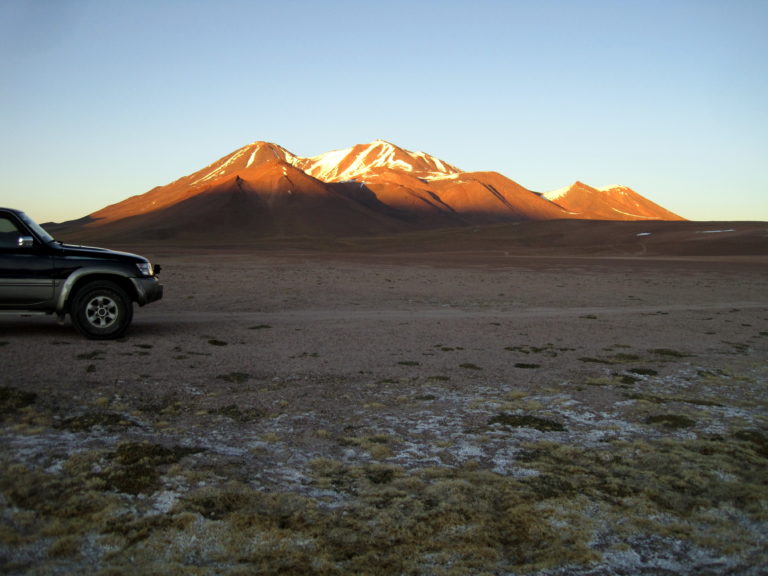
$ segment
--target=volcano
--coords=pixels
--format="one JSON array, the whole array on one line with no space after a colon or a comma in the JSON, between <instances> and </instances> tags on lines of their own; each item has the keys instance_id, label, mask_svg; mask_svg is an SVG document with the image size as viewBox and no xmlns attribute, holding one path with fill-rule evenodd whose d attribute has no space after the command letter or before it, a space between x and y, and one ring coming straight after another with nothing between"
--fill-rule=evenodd
<instances>
[{"instance_id":1,"label":"volcano","mask_svg":"<svg viewBox=\"0 0 768 576\"><path fill-rule=\"evenodd\" d=\"M109 206L80 219L51 226L57 234L84 240L134 241L139 240L209 240L244 241L261 238L340 237L389 234L428 229L520 221L573 219L590 220L684 220L623 185L596 189L580 182L560 190L544 193L533 192L498 172L467 172L423 152L413 152L381 140L311 157L299 157L277 144L259 141L249 144L197 171L173 182Z\"/></svg>"}]
</instances>

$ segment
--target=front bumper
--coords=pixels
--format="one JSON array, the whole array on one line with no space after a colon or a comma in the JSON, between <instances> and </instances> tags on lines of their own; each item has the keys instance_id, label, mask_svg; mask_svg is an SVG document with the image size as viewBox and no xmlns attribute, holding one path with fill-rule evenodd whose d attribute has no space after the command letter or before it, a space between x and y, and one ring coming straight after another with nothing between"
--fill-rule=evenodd
<instances>
[{"instance_id":1,"label":"front bumper","mask_svg":"<svg viewBox=\"0 0 768 576\"><path fill-rule=\"evenodd\" d=\"M137 303L141 306L161 299L163 295L163 286L159 281L157 277L144 277L140 278L131 278L132 281L136 290L137 298Z\"/></svg>"}]
</instances>

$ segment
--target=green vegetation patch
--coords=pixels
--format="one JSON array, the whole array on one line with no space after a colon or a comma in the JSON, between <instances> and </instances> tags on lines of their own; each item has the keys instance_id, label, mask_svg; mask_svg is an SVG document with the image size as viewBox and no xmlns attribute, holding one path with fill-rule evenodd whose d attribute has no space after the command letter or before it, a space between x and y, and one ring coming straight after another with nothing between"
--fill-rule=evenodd
<instances>
[{"instance_id":1,"label":"green vegetation patch","mask_svg":"<svg viewBox=\"0 0 768 576\"><path fill-rule=\"evenodd\" d=\"M695 398L679 396L662 396L650 394L634 392L624 393L625 398L659 404L663 404L675 402L690 404L699 406L718 407L722 407L723 404L714 400L703 398Z\"/></svg>"},{"instance_id":2,"label":"green vegetation patch","mask_svg":"<svg viewBox=\"0 0 768 576\"><path fill-rule=\"evenodd\" d=\"M656 355L667 358L684 358L692 355L685 353L672 349L664 348L657 348L655 349L650 349L649 352Z\"/></svg>"},{"instance_id":3,"label":"green vegetation patch","mask_svg":"<svg viewBox=\"0 0 768 576\"><path fill-rule=\"evenodd\" d=\"M627 353L618 353L608 356L608 359L613 363L626 363L633 362L637 361L641 359L639 355Z\"/></svg>"},{"instance_id":4,"label":"green vegetation patch","mask_svg":"<svg viewBox=\"0 0 768 576\"><path fill-rule=\"evenodd\" d=\"M225 416L239 422L252 422L264 417L265 413L264 411L258 408L244 408L235 404L231 404L210 411L211 413Z\"/></svg>"},{"instance_id":5,"label":"green vegetation patch","mask_svg":"<svg viewBox=\"0 0 768 576\"><path fill-rule=\"evenodd\" d=\"M230 372L230 373L218 375L216 378L227 382L234 383L243 383L247 381L253 377L250 374L241 372Z\"/></svg>"},{"instance_id":6,"label":"green vegetation patch","mask_svg":"<svg viewBox=\"0 0 768 576\"><path fill-rule=\"evenodd\" d=\"M761 527L768 519L768 485L766 481L766 430L754 428L702 439L613 440L596 447L532 441L521 446L516 460L534 473L523 478L495 473L476 465L408 469L392 463L354 463L319 457L302 469L307 490L301 494L228 479L215 469L206 477L185 468L184 456L195 450L126 441L113 451L85 451L68 457L54 473L0 458L0 497L6 506L0 536L6 549L37 550L31 555L19 555L5 568L13 572L65 572L86 565L105 573L200 573L210 569L223 574L429 574L448 576L471 574L521 574L541 569L556 573L606 571L595 545L610 533L613 551L667 558L669 538L683 546L714 551L729 562L763 564L766 558ZM162 513L154 507L151 492L158 486L166 466L177 477L192 479ZM118 470L137 477L118 489ZM391 440L369 437L372 444Z\"/></svg>"},{"instance_id":7,"label":"green vegetation patch","mask_svg":"<svg viewBox=\"0 0 768 576\"><path fill-rule=\"evenodd\" d=\"M515 414L501 413L491 417L488 421L488 425L500 424L501 425L514 428L532 428L543 432L556 431L564 431L565 429L563 425L557 421L527 414Z\"/></svg>"},{"instance_id":8,"label":"green vegetation patch","mask_svg":"<svg viewBox=\"0 0 768 576\"><path fill-rule=\"evenodd\" d=\"M734 437L742 441L749 443L754 451L759 455L765 458L768 458L768 436L763 432L756 430L740 430L735 433Z\"/></svg>"},{"instance_id":9,"label":"green vegetation patch","mask_svg":"<svg viewBox=\"0 0 768 576\"><path fill-rule=\"evenodd\" d=\"M608 377L595 377L587 378L583 383L590 386L615 386L621 384L622 380L615 375Z\"/></svg>"},{"instance_id":10,"label":"green vegetation patch","mask_svg":"<svg viewBox=\"0 0 768 576\"><path fill-rule=\"evenodd\" d=\"M540 367L540 364L532 363L516 363L513 365L517 368L522 369L536 369Z\"/></svg>"},{"instance_id":11,"label":"green vegetation patch","mask_svg":"<svg viewBox=\"0 0 768 576\"><path fill-rule=\"evenodd\" d=\"M679 414L659 414L648 416L645 420L646 424L660 425L668 429L678 429L691 428L695 426L696 421L687 416Z\"/></svg>"},{"instance_id":12,"label":"green vegetation patch","mask_svg":"<svg viewBox=\"0 0 768 576\"><path fill-rule=\"evenodd\" d=\"M62 474L52 474L14 462L3 461L0 466L0 491L8 507L9 512L0 528L0 534L3 544L13 546L23 545L42 537L53 538L65 536L82 536L99 524L97 517L115 508L115 496L103 492L104 483L92 474L92 468L99 458L98 454L82 453L69 458L64 464Z\"/></svg>"},{"instance_id":13,"label":"green vegetation patch","mask_svg":"<svg viewBox=\"0 0 768 576\"><path fill-rule=\"evenodd\" d=\"M632 368L625 370L630 373L642 376L654 376L658 375L658 371L650 368L638 367L634 367L636 368Z\"/></svg>"},{"instance_id":14,"label":"green vegetation patch","mask_svg":"<svg viewBox=\"0 0 768 576\"><path fill-rule=\"evenodd\" d=\"M122 428L137 425L129 420L123 415L111 412L91 412L65 419L58 423L57 427L77 432L89 430L96 427L113 428Z\"/></svg>"},{"instance_id":15,"label":"green vegetation patch","mask_svg":"<svg viewBox=\"0 0 768 576\"><path fill-rule=\"evenodd\" d=\"M581 357L580 356L579 361L586 363L609 364L611 364L611 362L605 359L598 358L592 357Z\"/></svg>"},{"instance_id":16,"label":"green vegetation patch","mask_svg":"<svg viewBox=\"0 0 768 576\"><path fill-rule=\"evenodd\" d=\"M474 370L482 370L482 367L479 366L473 363L463 363L459 365L460 368Z\"/></svg>"},{"instance_id":17,"label":"green vegetation patch","mask_svg":"<svg viewBox=\"0 0 768 576\"><path fill-rule=\"evenodd\" d=\"M176 446L169 448L156 444L141 442L125 442L120 444L114 452L107 457L109 464L99 475L105 483L107 488L130 494L151 493L159 488L161 472L160 467L177 462L185 456L202 451L200 449Z\"/></svg>"},{"instance_id":18,"label":"green vegetation patch","mask_svg":"<svg viewBox=\"0 0 768 576\"><path fill-rule=\"evenodd\" d=\"M611 365L618 364L622 364L634 362L641 360L640 356L634 354L624 353L618 353L599 358L591 357L581 357L579 360L586 363L594 363Z\"/></svg>"},{"instance_id":19,"label":"green vegetation patch","mask_svg":"<svg viewBox=\"0 0 768 576\"><path fill-rule=\"evenodd\" d=\"M326 459L313 462L313 481L320 488L357 496L343 505L329 510L304 507L302 524L298 528L304 536L311 527L317 556L348 573L397 574L451 574L488 573L545 568L559 564L588 564L598 556L586 546L592 532L589 520L568 525L559 522L559 512L551 509L540 509L531 488L518 480L473 467L451 468L428 468L410 472L393 465L374 465L352 466Z\"/></svg>"},{"instance_id":20,"label":"green vegetation patch","mask_svg":"<svg viewBox=\"0 0 768 576\"><path fill-rule=\"evenodd\" d=\"M539 496L549 498L570 497L576 494L588 496L591 501L609 503L625 519L627 527L659 522L653 529L658 533L667 533L671 528L671 522L660 519L650 520L658 515L673 515L687 522L680 537L709 538L704 528L698 533L692 520L713 528L721 526L719 515L711 515L710 511L730 506L765 521L768 517L765 507L768 502L768 486L764 481L765 457L757 455L750 445L715 437L695 440L619 441L601 450L543 442L527 445L519 458L527 467L537 469L546 479L536 476L526 481L539 492ZM716 546L727 547L732 545L732 534L723 532L723 538Z\"/></svg>"},{"instance_id":21,"label":"green vegetation patch","mask_svg":"<svg viewBox=\"0 0 768 576\"><path fill-rule=\"evenodd\" d=\"M0 386L0 415L13 413L23 408L32 404L37 400L37 393L21 390L14 387Z\"/></svg>"},{"instance_id":22,"label":"green vegetation patch","mask_svg":"<svg viewBox=\"0 0 768 576\"><path fill-rule=\"evenodd\" d=\"M555 347L553 344L549 343L544 346L532 346L528 345L508 346L504 348L507 351L517 352L525 354L538 354L550 357L557 357L560 352L572 351L574 348L560 347Z\"/></svg>"},{"instance_id":23,"label":"green vegetation patch","mask_svg":"<svg viewBox=\"0 0 768 576\"><path fill-rule=\"evenodd\" d=\"M93 350L93 351L77 354L76 358L81 360L85 360L102 359L105 354L105 350Z\"/></svg>"},{"instance_id":24,"label":"green vegetation patch","mask_svg":"<svg viewBox=\"0 0 768 576\"><path fill-rule=\"evenodd\" d=\"M392 456L392 446L399 443L399 438L382 434L375 434L373 435L357 437L350 436L340 437L337 440L341 446L353 446L358 447L368 452L371 457L378 459L384 459Z\"/></svg>"}]
</instances>

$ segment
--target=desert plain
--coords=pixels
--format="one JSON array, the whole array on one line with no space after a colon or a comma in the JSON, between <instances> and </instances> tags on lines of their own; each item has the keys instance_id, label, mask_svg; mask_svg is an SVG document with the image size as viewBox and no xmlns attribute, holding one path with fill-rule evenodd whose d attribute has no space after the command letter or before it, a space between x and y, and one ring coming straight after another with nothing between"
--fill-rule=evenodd
<instances>
[{"instance_id":1,"label":"desert plain","mask_svg":"<svg viewBox=\"0 0 768 576\"><path fill-rule=\"evenodd\" d=\"M446 241L440 247L277 245L265 249L151 245L130 247L163 265L164 300L137 310L129 334L119 341L88 341L48 317L0 317L0 504L0 572L7 574L492 574L507 575L764 574L768 563L768 258L761 250L739 255L550 252Z\"/></svg>"}]
</instances>

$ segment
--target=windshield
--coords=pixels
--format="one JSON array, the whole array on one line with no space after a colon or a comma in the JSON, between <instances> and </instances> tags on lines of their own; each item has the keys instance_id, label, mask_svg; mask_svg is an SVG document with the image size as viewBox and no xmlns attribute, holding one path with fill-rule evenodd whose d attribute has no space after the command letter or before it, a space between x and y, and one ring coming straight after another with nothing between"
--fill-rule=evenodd
<instances>
[{"instance_id":1,"label":"windshield","mask_svg":"<svg viewBox=\"0 0 768 576\"><path fill-rule=\"evenodd\" d=\"M23 213L19 213L19 216L26 225L45 243L49 243L54 241L54 238L46 231L34 221L25 214Z\"/></svg>"}]
</instances>

